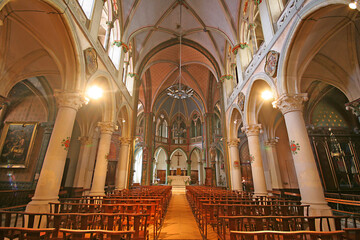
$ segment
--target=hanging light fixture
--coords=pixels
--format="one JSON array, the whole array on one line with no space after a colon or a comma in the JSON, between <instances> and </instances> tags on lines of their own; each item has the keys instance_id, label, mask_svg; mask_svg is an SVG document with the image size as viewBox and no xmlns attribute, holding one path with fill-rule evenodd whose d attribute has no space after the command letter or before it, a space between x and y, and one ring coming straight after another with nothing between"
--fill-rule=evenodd
<instances>
[{"instance_id":1,"label":"hanging light fixture","mask_svg":"<svg viewBox=\"0 0 360 240\"><path fill-rule=\"evenodd\" d=\"M356 0L354 1L349 3L349 8L354 9L358 8L357 7L358 0Z\"/></svg>"},{"instance_id":2,"label":"hanging light fixture","mask_svg":"<svg viewBox=\"0 0 360 240\"><path fill-rule=\"evenodd\" d=\"M180 33L180 39L179 43L180 49L180 54L179 52L180 57L178 83L171 86L167 88L167 95L168 95L176 99L185 99L193 96L194 91L193 90L193 89L188 87L181 84L182 76L182 2L179 2L180 6L180 21L179 25Z\"/></svg>"}]
</instances>

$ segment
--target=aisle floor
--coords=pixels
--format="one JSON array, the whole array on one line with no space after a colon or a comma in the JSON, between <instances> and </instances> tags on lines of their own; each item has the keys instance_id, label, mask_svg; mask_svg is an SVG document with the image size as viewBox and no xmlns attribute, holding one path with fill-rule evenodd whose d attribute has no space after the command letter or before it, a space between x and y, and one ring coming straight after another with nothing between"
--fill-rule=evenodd
<instances>
[{"instance_id":1,"label":"aisle floor","mask_svg":"<svg viewBox=\"0 0 360 240\"><path fill-rule=\"evenodd\" d=\"M198 228L197 224L187 200L185 193L173 193L168 208L165 218L163 226L160 234L159 239L184 239L201 240L202 238Z\"/></svg>"}]
</instances>

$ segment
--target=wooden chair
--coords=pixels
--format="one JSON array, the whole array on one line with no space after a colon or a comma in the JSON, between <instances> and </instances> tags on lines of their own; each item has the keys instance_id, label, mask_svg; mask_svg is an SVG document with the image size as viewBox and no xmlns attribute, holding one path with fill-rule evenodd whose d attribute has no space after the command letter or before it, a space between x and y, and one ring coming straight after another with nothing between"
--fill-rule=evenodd
<instances>
[{"instance_id":1,"label":"wooden chair","mask_svg":"<svg viewBox=\"0 0 360 240\"><path fill-rule=\"evenodd\" d=\"M134 231L130 230L126 231L121 231L99 230L83 230L69 229L65 229L61 228L59 233L62 233L63 237L64 240L88 240L86 239L93 240L128 240L133 239L133 237Z\"/></svg>"},{"instance_id":2,"label":"wooden chair","mask_svg":"<svg viewBox=\"0 0 360 240\"><path fill-rule=\"evenodd\" d=\"M346 228L342 229L345 231L345 238L343 239L350 240L359 240L360 238L360 228Z\"/></svg>"},{"instance_id":3,"label":"wooden chair","mask_svg":"<svg viewBox=\"0 0 360 240\"><path fill-rule=\"evenodd\" d=\"M44 239L42 240L53 239L52 235L55 230L54 228L31 228L11 227L0 227L0 239L7 239L11 240L15 239L24 240L35 240Z\"/></svg>"},{"instance_id":4,"label":"wooden chair","mask_svg":"<svg viewBox=\"0 0 360 240\"><path fill-rule=\"evenodd\" d=\"M344 231L332 231L328 232L312 231L230 231L230 239L233 240L320 240L318 239L325 240L343 240Z\"/></svg>"}]
</instances>

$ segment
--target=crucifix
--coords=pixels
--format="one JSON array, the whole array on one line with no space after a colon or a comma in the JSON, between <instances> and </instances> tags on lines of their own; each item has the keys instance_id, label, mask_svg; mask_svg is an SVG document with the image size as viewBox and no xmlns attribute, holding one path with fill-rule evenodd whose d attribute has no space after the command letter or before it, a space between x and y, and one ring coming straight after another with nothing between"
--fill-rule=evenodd
<instances>
[{"instance_id":1,"label":"crucifix","mask_svg":"<svg viewBox=\"0 0 360 240\"><path fill-rule=\"evenodd\" d=\"M174 155L178 158L177 165L178 167L179 165L179 160L180 156L183 156L179 153L178 153Z\"/></svg>"}]
</instances>

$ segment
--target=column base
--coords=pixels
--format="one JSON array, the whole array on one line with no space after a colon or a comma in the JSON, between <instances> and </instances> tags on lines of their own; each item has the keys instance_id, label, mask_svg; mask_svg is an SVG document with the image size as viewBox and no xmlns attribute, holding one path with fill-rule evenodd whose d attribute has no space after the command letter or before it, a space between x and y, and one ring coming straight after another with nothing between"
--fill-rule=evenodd
<instances>
[{"instance_id":1,"label":"column base","mask_svg":"<svg viewBox=\"0 0 360 240\"><path fill-rule=\"evenodd\" d=\"M96 191L92 192L94 191L90 191L89 196L106 196L106 195L104 191L94 192Z\"/></svg>"},{"instance_id":2,"label":"column base","mask_svg":"<svg viewBox=\"0 0 360 240\"><path fill-rule=\"evenodd\" d=\"M49 203L52 202L59 202L58 198L56 197L57 198L47 199L34 199L30 202L28 204L26 207L26 208L25 212L34 213L50 213L50 207Z\"/></svg>"},{"instance_id":3,"label":"column base","mask_svg":"<svg viewBox=\"0 0 360 240\"><path fill-rule=\"evenodd\" d=\"M309 216L332 216L333 214L331 209L328 205L327 202L321 203L308 203L302 202L302 204L306 205L310 205L309 210Z\"/></svg>"},{"instance_id":4,"label":"column base","mask_svg":"<svg viewBox=\"0 0 360 240\"><path fill-rule=\"evenodd\" d=\"M268 196L268 192L255 192L253 195L254 197L263 196Z\"/></svg>"}]
</instances>

